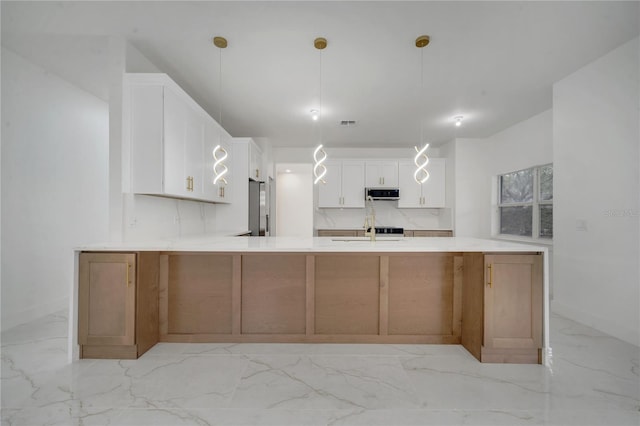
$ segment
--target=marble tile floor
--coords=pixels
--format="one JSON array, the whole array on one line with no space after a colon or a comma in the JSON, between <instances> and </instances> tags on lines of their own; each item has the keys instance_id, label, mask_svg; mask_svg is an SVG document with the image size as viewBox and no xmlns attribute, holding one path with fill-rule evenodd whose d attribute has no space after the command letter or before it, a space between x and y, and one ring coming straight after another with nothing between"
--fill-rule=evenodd
<instances>
[{"instance_id":1,"label":"marble tile floor","mask_svg":"<svg viewBox=\"0 0 640 426\"><path fill-rule=\"evenodd\" d=\"M67 365L67 317L60 313L9 330L1 334L2 367L1 383L2 425L330 425L640 425L640 349L555 314L551 319L552 366L480 364L459 345L234 344L159 344L138 360L83 360Z\"/></svg>"}]
</instances>

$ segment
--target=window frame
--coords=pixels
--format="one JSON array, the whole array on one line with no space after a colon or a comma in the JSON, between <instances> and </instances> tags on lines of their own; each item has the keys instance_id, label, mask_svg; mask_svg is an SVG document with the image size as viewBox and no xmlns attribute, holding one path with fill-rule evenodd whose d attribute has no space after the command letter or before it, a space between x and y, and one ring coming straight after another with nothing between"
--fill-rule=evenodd
<instances>
[{"instance_id":1,"label":"window frame","mask_svg":"<svg viewBox=\"0 0 640 426\"><path fill-rule=\"evenodd\" d=\"M504 239L512 239L551 244L553 241L553 232L551 237L540 236L540 221L541 217L540 212L541 206L547 205L553 207L553 188L550 200L540 200L540 193L541 189L540 182L540 169L550 166L553 171L553 162L543 164L504 173L497 175L497 237ZM525 171L532 170L533 186L533 196L531 202L502 203L502 186L503 176ZM531 206L532 210L531 236L525 236L512 234L502 233L501 212L501 207L528 207Z\"/></svg>"}]
</instances>

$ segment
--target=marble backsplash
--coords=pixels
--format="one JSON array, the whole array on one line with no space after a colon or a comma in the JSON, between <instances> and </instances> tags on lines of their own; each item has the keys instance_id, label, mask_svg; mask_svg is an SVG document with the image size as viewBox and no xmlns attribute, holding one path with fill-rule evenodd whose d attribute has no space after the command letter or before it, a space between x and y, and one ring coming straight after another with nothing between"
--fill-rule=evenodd
<instances>
[{"instance_id":1,"label":"marble backsplash","mask_svg":"<svg viewBox=\"0 0 640 426\"><path fill-rule=\"evenodd\" d=\"M376 226L402 227L406 229L452 229L451 208L427 209L401 209L397 207L397 201L384 201L380 200L373 203L376 215ZM351 208L347 209L331 208L316 208L314 216L314 229L341 229L362 228L364 224L365 208Z\"/></svg>"}]
</instances>

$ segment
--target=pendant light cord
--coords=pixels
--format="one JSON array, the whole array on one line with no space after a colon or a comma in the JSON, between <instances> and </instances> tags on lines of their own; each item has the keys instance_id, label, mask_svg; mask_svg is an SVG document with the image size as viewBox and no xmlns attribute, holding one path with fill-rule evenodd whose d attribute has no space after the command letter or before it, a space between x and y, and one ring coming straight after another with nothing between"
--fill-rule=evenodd
<instances>
[{"instance_id":1,"label":"pendant light cord","mask_svg":"<svg viewBox=\"0 0 640 426\"><path fill-rule=\"evenodd\" d=\"M323 128L322 124L324 111L323 113L322 90L322 50L319 50L319 104L320 108L319 115L319 120L318 124L319 128L319 144L323 144Z\"/></svg>"},{"instance_id":2,"label":"pendant light cord","mask_svg":"<svg viewBox=\"0 0 640 426\"><path fill-rule=\"evenodd\" d=\"M424 109L424 50L425 49L421 48L421 79L420 102L420 145L424 144L424 126L423 121Z\"/></svg>"},{"instance_id":3,"label":"pendant light cord","mask_svg":"<svg viewBox=\"0 0 640 426\"><path fill-rule=\"evenodd\" d=\"M219 48L219 93L220 97L219 116L219 124L222 128L222 110L223 104L222 83L222 48Z\"/></svg>"}]
</instances>

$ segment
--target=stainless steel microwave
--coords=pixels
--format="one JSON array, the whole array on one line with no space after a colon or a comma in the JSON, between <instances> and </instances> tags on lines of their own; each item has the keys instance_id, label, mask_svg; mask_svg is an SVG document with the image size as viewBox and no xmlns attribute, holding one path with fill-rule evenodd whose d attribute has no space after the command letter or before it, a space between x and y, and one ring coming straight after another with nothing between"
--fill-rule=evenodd
<instances>
[{"instance_id":1,"label":"stainless steel microwave","mask_svg":"<svg viewBox=\"0 0 640 426\"><path fill-rule=\"evenodd\" d=\"M365 188L365 199L370 197L375 200L397 200L400 198L399 193L399 189L377 188Z\"/></svg>"}]
</instances>

